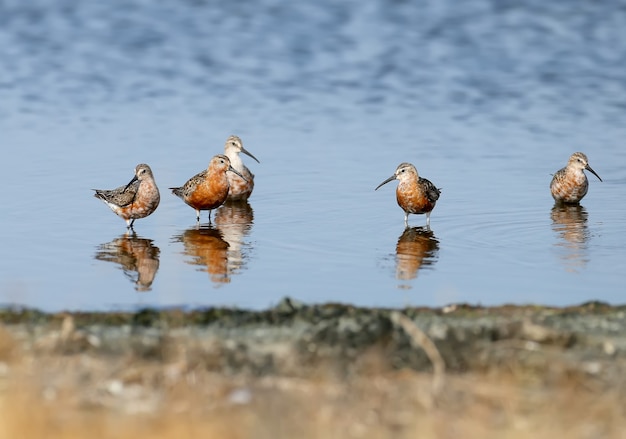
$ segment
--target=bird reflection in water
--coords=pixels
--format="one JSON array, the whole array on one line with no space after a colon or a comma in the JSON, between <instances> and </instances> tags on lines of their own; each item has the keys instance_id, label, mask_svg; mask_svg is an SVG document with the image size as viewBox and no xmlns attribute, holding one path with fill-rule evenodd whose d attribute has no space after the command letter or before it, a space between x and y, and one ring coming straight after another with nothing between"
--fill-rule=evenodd
<instances>
[{"instance_id":1,"label":"bird reflection in water","mask_svg":"<svg viewBox=\"0 0 626 439\"><path fill-rule=\"evenodd\" d=\"M396 279L403 281L407 281L416 278L419 270L433 265L438 260L439 242L432 231L427 227L410 227L405 229L399 238L396 248ZM410 285L401 285L400 288L410 288Z\"/></svg>"},{"instance_id":2,"label":"bird reflection in water","mask_svg":"<svg viewBox=\"0 0 626 439\"><path fill-rule=\"evenodd\" d=\"M578 204L560 204L556 203L551 211L552 228L559 238L555 245L560 253L560 257L567 271L576 272L583 268L588 263L587 252L587 242L589 238L588 225L587 227L588 214L585 208Z\"/></svg>"},{"instance_id":3,"label":"bird reflection in water","mask_svg":"<svg viewBox=\"0 0 626 439\"><path fill-rule=\"evenodd\" d=\"M247 257L245 238L250 232L253 221L253 211L248 201L228 201L215 212L215 225L207 224L188 229L180 235L174 237L174 241L182 242L184 246L184 254L191 257L188 263L201 266L209 273L211 280L217 284L230 283L232 274L236 274L244 268Z\"/></svg>"},{"instance_id":4,"label":"bird reflection in water","mask_svg":"<svg viewBox=\"0 0 626 439\"><path fill-rule=\"evenodd\" d=\"M250 233L252 226L254 217L252 208L246 199L242 201L228 201L216 212L215 221L218 228L222 231L224 239L228 242L229 246L228 259L228 271L233 274L240 272L244 267L247 256L245 238Z\"/></svg>"},{"instance_id":5,"label":"bird reflection in water","mask_svg":"<svg viewBox=\"0 0 626 439\"><path fill-rule=\"evenodd\" d=\"M159 267L159 259L160 249L154 245L151 239L138 237L134 232L124 234L108 243L100 245L95 255L95 259L103 261L114 262L120 265L124 273L135 285L136 291L150 291L157 272Z\"/></svg>"}]
</instances>

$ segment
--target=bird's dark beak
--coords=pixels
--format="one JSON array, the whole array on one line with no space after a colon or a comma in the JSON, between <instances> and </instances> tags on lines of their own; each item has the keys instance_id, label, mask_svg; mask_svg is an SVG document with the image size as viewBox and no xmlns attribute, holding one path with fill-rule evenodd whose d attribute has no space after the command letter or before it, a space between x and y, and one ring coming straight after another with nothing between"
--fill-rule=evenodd
<instances>
[{"instance_id":1,"label":"bird's dark beak","mask_svg":"<svg viewBox=\"0 0 626 439\"><path fill-rule=\"evenodd\" d=\"M396 175L395 174L393 175L378 185L375 189L376 190L385 184L391 181L396 179Z\"/></svg>"},{"instance_id":2,"label":"bird's dark beak","mask_svg":"<svg viewBox=\"0 0 626 439\"><path fill-rule=\"evenodd\" d=\"M228 167L227 171L230 171L234 173L240 177L245 181L248 182L248 180L240 173L231 166L229 164L229 169Z\"/></svg>"},{"instance_id":3,"label":"bird's dark beak","mask_svg":"<svg viewBox=\"0 0 626 439\"><path fill-rule=\"evenodd\" d=\"M241 152L247 155L256 161L260 164L260 162L257 158L244 148L242 146L241 151Z\"/></svg>"},{"instance_id":4,"label":"bird's dark beak","mask_svg":"<svg viewBox=\"0 0 626 439\"><path fill-rule=\"evenodd\" d=\"M588 165L584 168L594 174L602 183L602 180L596 172Z\"/></svg>"},{"instance_id":5,"label":"bird's dark beak","mask_svg":"<svg viewBox=\"0 0 626 439\"><path fill-rule=\"evenodd\" d=\"M136 181L138 180L138 177L135 175L131 181L127 184L123 191L124 192Z\"/></svg>"}]
</instances>

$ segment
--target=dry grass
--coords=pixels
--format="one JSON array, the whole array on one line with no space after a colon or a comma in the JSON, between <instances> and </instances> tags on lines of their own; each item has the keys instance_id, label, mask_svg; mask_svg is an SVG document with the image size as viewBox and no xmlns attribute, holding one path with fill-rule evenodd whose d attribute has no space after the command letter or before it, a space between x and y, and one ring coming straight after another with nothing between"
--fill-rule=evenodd
<instances>
[{"instance_id":1,"label":"dry grass","mask_svg":"<svg viewBox=\"0 0 626 439\"><path fill-rule=\"evenodd\" d=\"M256 377L244 374L230 376L210 371L200 360L189 354L172 356L164 360L145 360L131 355L123 357L58 352L54 350L24 350L0 326L0 438L100 439L149 437L153 439L204 438L420 438L621 438L625 429L623 382L614 387L584 374L570 374L559 368L542 376L509 367L457 375L447 375L443 386L433 395L433 375L408 370L390 371L374 352L367 354L360 372L348 378L339 378L331 369L322 368L313 376L272 376Z\"/></svg>"}]
</instances>

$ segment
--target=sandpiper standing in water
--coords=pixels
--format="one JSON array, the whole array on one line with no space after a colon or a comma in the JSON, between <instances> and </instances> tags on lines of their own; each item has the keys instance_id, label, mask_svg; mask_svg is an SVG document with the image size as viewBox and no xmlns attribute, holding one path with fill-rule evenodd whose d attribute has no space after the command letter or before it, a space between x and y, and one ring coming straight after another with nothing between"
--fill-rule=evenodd
<instances>
[{"instance_id":1,"label":"sandpiper standing in water","mask_svg":"<svg viewBox=\"0 0 626 439\"><path fill-rule=\"evenodd\" d=\"M213 157L210 162L207 169L197 174L187 181L183 186L175 188L170 188L173 194L179 197L188 205L196 210L197 221L200 222L200 210L209 210L209 224L211 221L211 211L216 208L222 205L227 198L230 187L227 172L229 171L234 173L245 179L241 174L232 167L229 158L221 154Z\"/></svg>"},{"instance_id":2,"label":"sandpiper standing in water","mask_svg":"<svg viewBox=\"0 0 626 439\"><path fill-rule=\"evenodd\" d=\"M150 167L146 164L138 164L135 169L135 175L131 181L126 185L112 190L105 190L93 189L95 192L94 196L100 199L110 207L112 211L125 220L128 229L132 229L135 219L145 218L154 212L158 206L160 201L160 195Z\"/></svg>"},{"instance_id":3,"label":"sandpiper standing in water","mask_svg":"<svg viewBox=\"0 0 626 439\"><path fill-rule=\"evenodd\" d=\"M585 169L591 172L602 182L602 180L596 172L589 166L587 156L581 152L577 152L571 155L566 166L555 173L550 184L550 188L552 196L557 203L578 203L586 194L588 190L588 180L583 170Z\"/></svg>"},{"instance_id":4,"label":"sandpiper standing in water","mask_svg":"<svg viewBox=\"0 0 626 439\"><path fill-rule=\"evenodd\" d=\"M393 180L400 180L396 190L396 197L398 205L405 211L405 226L408 227L408 214L426 214L427 222L427 227L430 228L430 215L440 195L440 189L437 188L428 180L419 176L415 166L409 163L401 163L397 168L394 174L376 187L376 190L385 184Z\"/></svg>"},{"instance_id":5,"label":"sandpiper standing in water","mask_svg":"<svg viewBox=\"0 0 626 439\"><path fill-rule=\"evenodd\" d=\"M243 178L233 173L227 174L230 186L230 188L227 200L245 200L249 198L254 188L254 175L244 164L239 154L244 153L259 163L258 159L243 147L241 139L235 135L231 135L227 140L225 144L225 155L230 159L231 165Z\"/></svg>"}]
</instances>

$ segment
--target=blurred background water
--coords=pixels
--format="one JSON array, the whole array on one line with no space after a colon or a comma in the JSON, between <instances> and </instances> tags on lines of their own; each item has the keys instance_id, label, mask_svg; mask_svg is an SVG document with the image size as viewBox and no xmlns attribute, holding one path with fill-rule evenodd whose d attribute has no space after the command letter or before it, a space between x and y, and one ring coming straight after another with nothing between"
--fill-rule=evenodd
<instances>
[{"instance_id":1,"label":"blurred background water","mask_svg":"<svg viewBox=\"0 0 626 439\"><path fill-rule=\"evenodd\" d=\"M194 307L220 305L265 309L287 295L307 302L340 302L371 306L527 303L562 305L594 300L622 303L626 281L626 68L626 5L623 1L517 2L502 0L437 0L412 2L399 0L287 2L271 0L224 2L205 0L126 1L8 0L0 1L0 141L2 145L0 257L0 302L38 307L45 310L109 310L149 305ZM243 157L257 178L250 204L219 208L213 226L196 227L194 212L168 191L206 167L230 134L237 134L261 164ZM92 196L91 188L111 189L130 181L136 163L150 163L161 191L161 205L152 216L135 222L136 236L125 236L125 223ZM403 213L394 200L395 182L373 191L404 160L443 190L427 231L417 227L404 231ZM571 152L584 151L603 182L590 175L590 191L579 207L555 209L548 188L552 173L565 165ZM410 226L424 226L425 216L410 216Z\"/></svg>"}]
</instances>

